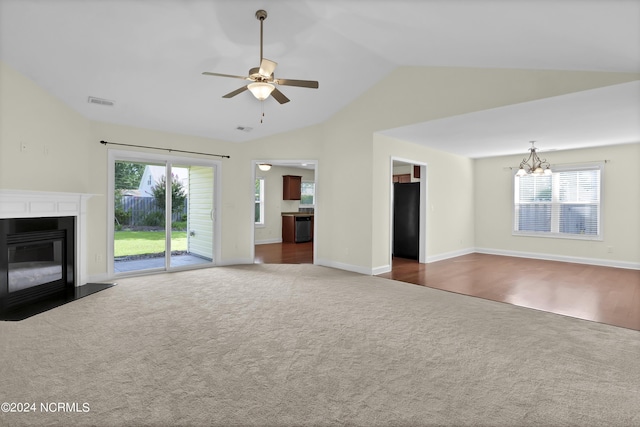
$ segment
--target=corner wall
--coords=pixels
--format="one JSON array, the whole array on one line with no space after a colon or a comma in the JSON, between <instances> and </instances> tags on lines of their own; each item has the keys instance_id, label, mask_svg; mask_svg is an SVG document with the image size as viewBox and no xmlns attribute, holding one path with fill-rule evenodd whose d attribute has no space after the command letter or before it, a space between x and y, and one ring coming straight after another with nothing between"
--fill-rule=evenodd
<instances>
[{"instance_id":1,"label":"corner wall","mask_svg":"<svg viewBox=\"0 0 640 427\"><path fill-rule=\"evenodd\" d=\"M371 232L373 237L373 251L372 255L374 270L381 271L388 270L391 257L390 243L391 239L391 190L392 186L390 160L393 156L427 164L426 169L427 173L426 177L421 177L421 182L427 185L427 210L426 215L427 223L426 230L420 230L425 234L427 262L472 252L474 244L474 214L473 161L468 158L432 149L375 133L373 147L374 173L372 177L374 186L373 203L378 208L373 211L373 224Z\"/></svg>"}]
</instances>

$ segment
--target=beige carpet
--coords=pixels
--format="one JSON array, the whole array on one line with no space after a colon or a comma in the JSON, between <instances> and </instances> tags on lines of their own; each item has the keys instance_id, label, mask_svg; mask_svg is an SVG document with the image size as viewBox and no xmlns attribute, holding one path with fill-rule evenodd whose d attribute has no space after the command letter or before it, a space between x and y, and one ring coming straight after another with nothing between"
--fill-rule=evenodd
<instances>
[{"instance_id":1,"label":"beige carpet","mask_svg":"<svg viewBox=\"0 0 640 427\"><path fill-rule=\"evenodd\" d=\"M99 426L232 425L286 426L301 425L421 426L425 425L548 426L640 426L640 332L604 325L383 279L310 265L254 265L210 269L124 279L115 287L20 322L0 322L0 402L36 403L35 413L0 413L0 425L95 425ZM55 413L43 411L40 405L53 407Z\"/></svg>"}]
</instances>

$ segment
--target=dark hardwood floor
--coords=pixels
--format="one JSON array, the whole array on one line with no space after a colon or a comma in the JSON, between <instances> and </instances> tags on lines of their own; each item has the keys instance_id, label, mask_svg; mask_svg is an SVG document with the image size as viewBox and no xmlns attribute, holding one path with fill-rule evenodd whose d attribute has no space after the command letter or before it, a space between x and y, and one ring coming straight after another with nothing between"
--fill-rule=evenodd
<instances>
[{"instance_id":1,"label":"dark hardwood floor","mask_svg":"<svg viewBox=\"0 0 640 427\"><path fill-rule=\"evenodd\" d=\"M593 321L636 330L640 330L640 271L635 270L501 256L475 253L442 261L422 265L416 261L397 258L393 260L392 271L379 275L382 277L453 292Z\"/></svg>"},{"instance_id":2,"label":"dark hardwood floor","mask_svg":"<svg viewBox=\"0 0 640 427\"><path fill-rule=\"evenodd\" d=\"M255 245L255 263L276 264L298 264L313 263L313 242L306 242L302 243L280 243Z\"/></svg>"},{"instance_id":3,"label":"dark hardwood floor","mask_svg":"<svg viewBox=\"0 0 640 427\"><path fill-rule=\"evenodd\" d=\"M635 270L501 256L476 253L428 264L421 264L413 260L394 258L391 272L378 275L381 277L539 310L632 329L640 331L640 271ZM313 242L256 245L255 263L313 263Z\"/></svg>"}]
</instances>

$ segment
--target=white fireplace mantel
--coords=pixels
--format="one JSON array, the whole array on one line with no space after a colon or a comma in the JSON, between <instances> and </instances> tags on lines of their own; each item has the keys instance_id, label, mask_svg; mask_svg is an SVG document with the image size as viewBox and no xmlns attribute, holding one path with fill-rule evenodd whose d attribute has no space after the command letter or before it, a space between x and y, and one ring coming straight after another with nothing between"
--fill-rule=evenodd
<instances>
[{"instance_id":1,"label":"white fireplace mantel","mask_svg":"<svg viewBox=\"0 0 640 427\"><path fill-rule=\"evenodd\" d=\"M87 200L94 195L85 193L50 192L23 190L16 190L0 189L0 219L13 218L27 218L71 216L75 217L76 273L76 286L80 286L86 283L88 277L87 272L88 256L87 258L86 204Z\"/></svg>"}]
</instances>

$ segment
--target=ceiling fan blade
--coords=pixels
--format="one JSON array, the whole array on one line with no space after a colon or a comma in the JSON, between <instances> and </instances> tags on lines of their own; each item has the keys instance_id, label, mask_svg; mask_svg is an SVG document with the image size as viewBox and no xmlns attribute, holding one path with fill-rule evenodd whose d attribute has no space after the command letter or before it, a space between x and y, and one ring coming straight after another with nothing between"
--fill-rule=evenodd
<instances>
[{"instance_id":1,"label":"ceiling fan blade","mask_svg":"<svg viewBox=\"0 0 640 427\"><path fill-rule=\"evenodd\" d=\"M201 73L204 75L215 76L223 77L236 78L246 80L250 80L249 78L245 76L241 76L225 74L209 72L205 72Z\"/></svg>"},{"instance_id":2,"label":"ceiling fan blade","mask_svg":"<svg viewBox=\"0 0 640 427\"><path fill-rule=\"evenodd\" d=\"M248 86L244 86L231 92L223 96L223 98L231 98L247 90L248 88Z\"/></svg>"},{"instance_id":3,"label":"ceiling fan blade","mask_svg":"<svg viewBox=\"0 0 640 427\"><path fill-rule=\"evenodd\" d=\"M300 80L286 79L282 79L278 78L280 79L275 79L274 82L280 85L290 86L294 86L310 88L318 88L320 84L316 81Z\"/></svg>"},{"instance_id":4,"label":"ceiling fan blade","mask_svg":"<svg viewBox=\"0 0 640 427\"><path fill-rule=\"evenodd\" d=\"M283 93L276 88L275 87L271 93L271 94L276 101L277 101L281 104L283 104L290 101Z\"/></svg>"},{"instance_id":5,"label":"ceiling fan blade","mask_svg":"<svg viewBox=\"0 0 640 427\"><path fill-rule=\"evenodd\" d=\"M270 77L273 73L277 65L277 63L273 61L266 59L267 58L262 58L259 70L259 74L263 76L264 77Z\"/></svg>"}]
</instances>

